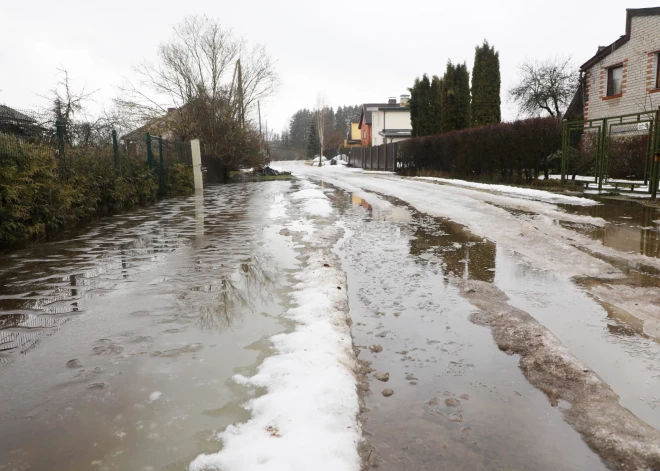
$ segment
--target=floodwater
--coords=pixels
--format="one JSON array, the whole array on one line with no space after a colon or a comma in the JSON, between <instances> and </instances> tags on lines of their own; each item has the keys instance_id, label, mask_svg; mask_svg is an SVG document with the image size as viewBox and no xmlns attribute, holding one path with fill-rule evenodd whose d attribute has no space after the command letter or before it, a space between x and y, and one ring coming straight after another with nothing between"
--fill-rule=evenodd
<instances>
[{"instance_id":1,"label":"floodwater","mask_svg":"<svg viewBox=\"0 0 660 471\"><path fill-rule=\"evenodd\" d=\"M282 234L282 213L268 209L297 187L295 181L230 185L207 188L203 196L166 200L155 206L105 220L70 240L44 244L12 253L0 259L0 410L0 470L51 469L145 470L184 469L198 454L217 452L222 446L216 434L228 425L250 418L242 403L263 391L231 382L233 374L251 375L270 352L269 336L292 328L279 317L286 310L299 261ZM494 284L510 297L510 304L531 314L614 389L622 405L656 428L660 426L660 343L644 334L634 320L602 306L575 283L531 266L518 256L448 221L420 213L398 200L370 193L359 196L325 187L346 235L335 247L347 276L352 331L360 360L372 363L362 423L371 447L369 462L385 470L523 470L606 469L601 461L562 418L563 401L555 408L544 394L529 384L518 367L518 357L500 352L488 328L472 324L469 316L477 310L460 295L456 280L471 279ZM587 226L573 227L616 248L657 256L658 213L616 204L603 207L564 209L608 219L604 230ZM630 268L649 286L659 286L657 274ZM373 373L388 373L387 382L376 379ZM390 398L381 394L385 388L394 390Z\"/></svg>"},{"instance_id":2,"label":"floodwater","mask_svg":"<svg viewBox=\"0 0 660 471\"><path fill-rule=\"evenodd\" d=\"M371 362L370 393L366 399L365 434L373 447L371 461L383 469L510 469L605 469L600 460L562 418L561 407L553 408L544 394L529 385L517 367L517 356L510 357L497 350L488 329L471 324L468 316L476 310L461 297L455 285L455 279L472 279L496 284L510 299L510 304L531 314L616 391L622 405L651 425L660 429L660 343L644 334L632 317L601 305L577 283L529 265L516 254L472 234L452 222L418 213L401 201L374 194L369 199L351 196L352 209L345 212L345 223L351 234L339 248L347 271L353 331L361 360ZM614 214L645 219L628 224L631 234L649 236L644 222L650 215L639 205L623 212L605 209L594 215ZM659 286L656 275L635 272L649 283ZM374 209L379 199L395 205L386 211ZM389 373L388 382L378 381L375 373ZM395 391L391 398L381 395L385 387ZM384 350L374 352L373 344Z\"/></svg>"},{"instance_id":3,"label":"floodwater","mask_svg":"<svg viewBox=\"0 0 660 471\"><path fill-rule=\"evenodd\" d=\"M299 264L267 207L291 189L289 181L208 187L203 196L169 199L149 208L103 220L91 230L71 240L43 244L4 256L0 262L0 407L0 469L16 470L33 469L66 470L76 469L127 470L184 469L201 452L216 452L221 446L215 432L250 416L240 405L259 391L236 385L229 380L234 373L252 374L269 350L268 337L291 327L278 318L287 306L291 277Z\"/></svg>"},{"instance_id":4,"label":"floodwater","mask_svg":"<svg viewBox=\"0 0 660 471\"><path fill-rule=\"evenodd\" d=\"M626 201L613 198L596 198L602 204L593 206L577 206L561 205L565 211L570 213L601 218L607 221L604 227L566 223L562 222L565 226L587 235L593 239L601 241L604 245L626 253L636 253L660 259L660 210L654 207L646 206L633 201Z\"/></svg>"},{"instance_id":5,"label":"floodwater","mask_svg":"<svg viewBox=\"0 0 660 471\"><path fill-rule=\"evenodd\" d=\"M471 323L468 316L477 310L461 297L451 280L457 278L494 282L498 275L498 249L494 244L472 235L453 224L420 214L399 203L387 211L376 211L368 201L352 196L345 199L353 205L344 208L342 222L350 233L338 247L348 278L349 302L355 342L360 350L359 359L370 362L374 373L389 373L386 383L369 374L370 394L365 398L364 433L373 448L369 461L383 470L509 470L606 469L601 461L563 419L560 409L552 407L544 394L529 385L517 366L518 358L499 351L488 329ZM392 397L382 396L385 388L393 389Z\"/></svg>"}]
</instances>

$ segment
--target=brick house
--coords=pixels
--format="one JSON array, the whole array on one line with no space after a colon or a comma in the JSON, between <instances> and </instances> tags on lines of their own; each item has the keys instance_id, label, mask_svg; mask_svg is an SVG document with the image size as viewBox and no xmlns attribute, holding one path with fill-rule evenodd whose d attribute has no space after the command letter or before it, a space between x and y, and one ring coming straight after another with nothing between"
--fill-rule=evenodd
<instances>
[{"instance_id":1,"label":"brick house","mask_svg":"<svg viewBox=\"0 0 660 471\"><path fill-rule=\"evenodd\" d=\"M626 33L607 47L598 47L598 52L580 67L583 80L577 97L572 105L581 102L579 107L583 108L584 119L596 119L653 110L657 110L660 106L660 7L637 9L627 9L626 22Z\"/></svg>"},{"instance_id":2,"label":"brick house","mask_svg":"<svg viewBox=\"0 0 660 471\"><path fill-rule=\"evenodd\" d=\"M360 133L361 143L362 147L382 144L388 139L392 142L404 139L410 137L411 130L410 119L410 113L408 105L409 95L401 95L401 102L397 103L396 97L389 98L388 103L367 103L363 104L358 126ZM387 120L385 116L387 112L395 113L400 116L393 116ZM386 129L388 123L392 129ZM407 118L402 115L406 114Z\"/></svg>"}]
</instances>

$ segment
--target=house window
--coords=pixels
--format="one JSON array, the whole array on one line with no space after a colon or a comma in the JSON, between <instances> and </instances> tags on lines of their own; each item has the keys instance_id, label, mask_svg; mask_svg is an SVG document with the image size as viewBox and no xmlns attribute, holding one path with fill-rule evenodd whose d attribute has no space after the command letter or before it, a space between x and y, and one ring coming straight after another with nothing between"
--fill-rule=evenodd
<instances>
[{"instance_id":1,"label":"house window","mask_svg":"<svg viewBox=\"0 0 660 471\"><path fill-rule=\"evenodd\" d=\"M656 80L655 87L656 89L660 89L660 53L656 55Z\"/></svg>"},{"instance_id":2,"label":"house window","mask_svg":"<svg viewBox=\"0 0 660 471\"><path fill-rule=\"evenodd\" d=\"M608 69L607 82L607 96L611 96L620 95L622 92L622 84L623 66L616 66Z\"/></svg>"},{"instance_id":3,"label":"house window","mask_svg":"<svg viewBox=\"0 0 660 471\"><path fill-rule=\"evenodd\" d=\"M363 130L363 138L366 139L366 130Z\"/></svg>"}]
</instances>

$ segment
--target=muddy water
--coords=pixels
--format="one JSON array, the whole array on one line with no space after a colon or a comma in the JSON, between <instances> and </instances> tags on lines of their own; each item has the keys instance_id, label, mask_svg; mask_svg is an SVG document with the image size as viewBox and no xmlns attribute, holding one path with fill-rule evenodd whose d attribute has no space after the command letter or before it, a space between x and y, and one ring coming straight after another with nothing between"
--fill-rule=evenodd
<instances>
[{"instance_id":1,"label":"muddy water","mask_svg":"<svg viewBox=\"0 0 660 471\"><path fill-rule=\"evenodd\" d=\"M45 244L4 256L0 262L0 464L0 469L101 470L184 469L199 452L216 452L221 445L213 432L248 417L240 405L259 391L239 387L227 380L235 373L251 374L269 350L266 338L289 327L277 318L288 302L289 276L298 266L267 206L291 189L289 181L208 188L204 196L167 200L156 206L106 220L72 240Z\"/></svg>"},{"instance_id":2,"label":"muddy water","mask_svg":"<svg viewBox=\"0 0 660 471\"><path fill-rule=\"evenodd\" d=\"M584 443L579 435L563 421L560 409L551 407L545 395L529 385L518 368L517 358L500 352L493 341L489 330L470 323L469 316L475 309L461 297L450 281L456 277L494 282L497 276L498 249L494 244L473 236L451 224L419 214L399 204L387 210L377 210L379 198L375 194L371 201L345 196L342 221L349 234L338 248L348 275L349 299L355 342L360 348L359 359L370 362L375 373L389 373L386 383L369 374L370 393L365 399L368 410L364 415L364 432L373 447L369 462L386 470L511 470L604 469L602 462ZM394 390L392 396L386 397L381 393L386 388Z\"/></svg>"},{"instance_id":3,"label":"muddy water","mask_svg":"<svg viewBox=\"0 0 660 471\"><path fill-rule=\"evenodd\" d=\"M597 198L601 205L593 206L562 206L565 211L570 213L602 218L608 223L603 227L565 223L561 224L588 235L593 239L601 241L604 245L628 253L637 253L651 257L660 258L660 209L652 207L644 206L636 202L624 201L611 198Z\"/></svg>"}]
</instances>

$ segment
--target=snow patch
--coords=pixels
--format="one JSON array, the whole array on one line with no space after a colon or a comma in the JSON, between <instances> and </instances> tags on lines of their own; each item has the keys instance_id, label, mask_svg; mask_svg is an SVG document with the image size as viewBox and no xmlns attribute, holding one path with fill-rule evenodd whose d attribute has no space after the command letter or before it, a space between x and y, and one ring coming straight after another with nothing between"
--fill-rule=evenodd
<instances>
[{"instance_id":1,"label":"snow patch","mask_svg":"<svg viewBox=\"0 0 660 471\"><path fill-rule=\"evenodd\" d=\"M189 466L190 471L215 470L248 471L312 470L319 471L359 471L360 461L357 445L361 438L357 417L359 410L351 335L347 320L347 307L345 276L328 248L310 252L305 265L295 276L298 282L292 295L293 307L284 315L296 323L294 332L276 335L271 338L276 354L265 359L253 377L237 375L233 378L237 384L267 388L267 394L250 400L244 405L253 415L248 422L227 427L219 436L223 441L223 449L217 453L199 455ZM321 191L307 189L293 194L292 198L303 201L303 210L310 201L330 203ZM325 241L319 228L314 229L311 247L322 247ZM286 228L299 230L304 225L297 221Z\"/></svg>"},{"instance_id":2,"label":"snow patch","mask_svg":"<svg viewBox=\"0 0 660 471\"><path fill-rule=\"evenodd\" d=\"M291 196L292 200L298 201L302 201L302 207L305 212L311 215L323 217L328 216L332 213L332 207L326 195L321 190L314 188L308 188L293 193Z\"/></svg>"},{"instance_id":3,"label":"snow patch","mask_svg":"<svg viewBox=\"0 0 660 471\"><path fill-rule=\"evenodd\" d=\"M432 177L412 177L416 180L435 181L449 184L482 190L495 191L501 193L515 195L542 201L566 204L586 206L601 204L593 200L586 198L563 195L547 191L503 185L478 183L461 180Z\"/></svg>"},{"instance_id":4,"label":"snow patch","mask_svg":"<svg viewBox=\"0 0 660 471\"><path fill-rule=\"evenodd\" d=\"M157 391L155 391L150 394L149 399L152 402L156 401L161 397L162 393L163 392Z\"/></svg>"}]
</instances>

